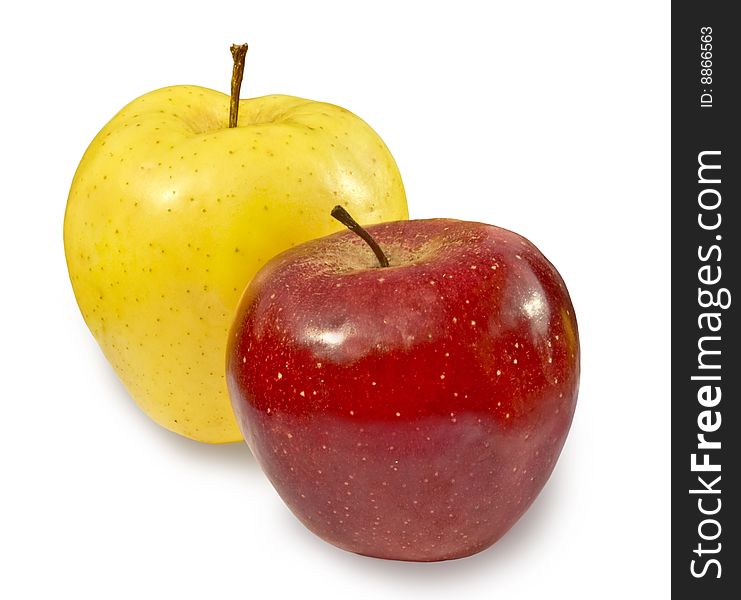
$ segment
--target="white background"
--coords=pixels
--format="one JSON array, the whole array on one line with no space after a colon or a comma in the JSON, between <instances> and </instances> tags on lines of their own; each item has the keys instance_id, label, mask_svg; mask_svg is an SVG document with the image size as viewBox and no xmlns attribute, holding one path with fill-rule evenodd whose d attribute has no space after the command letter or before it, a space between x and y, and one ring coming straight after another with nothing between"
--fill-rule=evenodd
<instances>
[{"instance_id":1,"label":"white background","mask_svg":"<svg viewBox=\"0 0 741 600\"><path fill-rule=\"evenodd\" d=\"M193 2L150 2L20 3L3 11L0 36L3 78L0 201L2 419L0 437L0 597L7 598L418 598L666 598L669 590L669 2L624 1L456 2ZM518 231L535 242L558 267L570 289L580 324L583 357L581 393L572 431L555 472L537 502L502 541L475 557L436 565L377 561L343 552L312 536L286 509L243 445L206 447L156 427L135 407L106 363L79 315L67 277L62 244L62 220L69 184L85 146L118 109L138 95L169 84L192 83L227 91L231 67L230 42L250 42L243 97L279 92L342 104L367 120L386 141L401 168L413 217L453 217L486 221Z\"/></svg>"}]
</instances>

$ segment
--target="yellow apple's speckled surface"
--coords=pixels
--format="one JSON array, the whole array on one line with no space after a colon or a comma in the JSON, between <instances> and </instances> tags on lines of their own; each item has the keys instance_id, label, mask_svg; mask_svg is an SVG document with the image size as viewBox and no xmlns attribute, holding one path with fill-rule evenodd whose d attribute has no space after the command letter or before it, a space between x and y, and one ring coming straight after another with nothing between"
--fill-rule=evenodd
<instances>
[{"instance_id":1,"label":"yellow apple's speckled surface","mask_svg":"<svg viewBox=\"0 0 741 600\"><path fill-rule=\"evenodd\" d=\"M224 377L226 335L240 295L257 270L272 256L295 244L339 230L342 226L329 215L333 205L343 204L361 224L408 218L405 194L396 164L380 137L358 117L338 106L280 95L240 101L238 128L228 129L229 96L198 86L175 86L148 93L126 106L95 137L82 159L71 186L64 222L65 251L72 285L83 317L109 361L138 405L159 424L182 435L205 442L224 443L242 439L231 409Z\"/></svg>"}]
</instances>

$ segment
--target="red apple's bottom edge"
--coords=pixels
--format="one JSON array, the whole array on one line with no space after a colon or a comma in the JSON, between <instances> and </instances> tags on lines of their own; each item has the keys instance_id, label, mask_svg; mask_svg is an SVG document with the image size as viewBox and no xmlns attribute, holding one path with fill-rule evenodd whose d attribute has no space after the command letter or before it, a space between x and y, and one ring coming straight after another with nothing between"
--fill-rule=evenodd
<instances>
[{"instance_id":1,"label":"red apple's bottom edge","mask_svg":"<svg viewBox=\"0 0 741 600\"><path fill-rule=\"evenodd\" d=\"M403 562L427 563L451 561L467 558L480 553L490 548L507 533L509 529L492 540L465 548L458 549L438 554L427 552L416 555L412 548L407 552L399 554L395 553L374 552L367 550L357 549L329 540L323 540L338 548L357 555L376 559Z\"/></svg>"},{"instance_id":2,"label":"red apple's bottom edge","mask_svg":"<svg viewBox=\"0 0 741 600\"><path fill-rule=\"evenodd\" d=\"M487 547L472 550L463 553L439 557L407 557L385 556L369 553L350 551L357 555L375 559L401 562L422 563L430 563L451 561L463 559L470 557L487 549Z\"/></svg>"}]
</instances>

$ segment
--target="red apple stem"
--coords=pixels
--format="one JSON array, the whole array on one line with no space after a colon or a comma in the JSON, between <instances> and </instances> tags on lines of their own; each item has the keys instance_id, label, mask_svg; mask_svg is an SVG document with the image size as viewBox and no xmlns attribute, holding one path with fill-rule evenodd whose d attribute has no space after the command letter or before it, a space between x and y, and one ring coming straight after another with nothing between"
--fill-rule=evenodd
<instances>
[{"instance_id":1,"label":"red apple stem","mask_svg":"<svg viewBox=\"0 0 741 600\"><path fill-rule=\"evenodd\" d=\"M245 58L248 48L248 44L237 45L233 44L230 49L233 59L233 69L231 83L230 108L229 115L229 128L235 128L237 125L239 106L239 99L245 64Z\"/></svg>"},{"instance_id":2,"label":"red apple stem","mask_svg":"<svg viewBox=\"0 0 741 600\"><path fill-rule=\"evenodd\" d=\"M379 262L381 267L389 267L389 261L385 254L378 244L368 232L354 220L352 216L341 206L337 205L331 210L331 216L337 220L361 238L370 246Z\"/></svg>"}]
</instances>

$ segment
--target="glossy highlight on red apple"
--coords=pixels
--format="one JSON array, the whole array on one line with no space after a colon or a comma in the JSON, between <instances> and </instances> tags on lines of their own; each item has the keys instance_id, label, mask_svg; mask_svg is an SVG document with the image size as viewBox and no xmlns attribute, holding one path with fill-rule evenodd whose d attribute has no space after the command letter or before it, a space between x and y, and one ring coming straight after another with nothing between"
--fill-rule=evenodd
<instances>
[{"instance_id":1,"label":"glossy highlight on red apple","mask_svg":"<svg viewBox=\"0 0 741 600\"><path fill-rule=\"evenodd\" d=\"M258 274L244 293L230 332L227 351L227 381L238 422L255 457L286 504L307 527L328 542L360 554L397 560L432 561L463 557L484 550L507 532L533 501L550 476L565 441L574 413L578 391L580 354L576 319L568 292L558 272L531 242L512 232L486 224L445 219L387 222L366 228L391 263L383 268L367 244L349 230L308 242L274 257Z\"/></svg>"}]
</instances>

